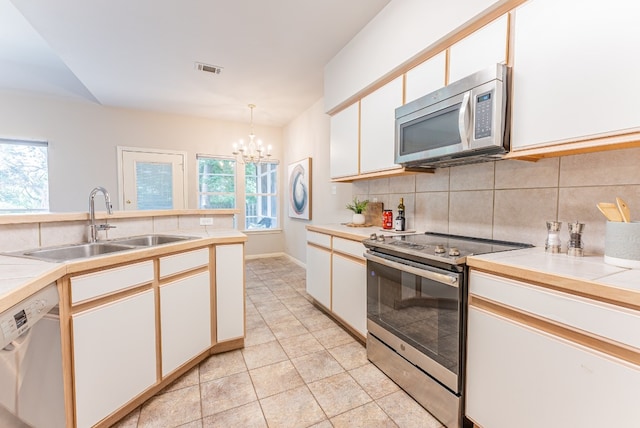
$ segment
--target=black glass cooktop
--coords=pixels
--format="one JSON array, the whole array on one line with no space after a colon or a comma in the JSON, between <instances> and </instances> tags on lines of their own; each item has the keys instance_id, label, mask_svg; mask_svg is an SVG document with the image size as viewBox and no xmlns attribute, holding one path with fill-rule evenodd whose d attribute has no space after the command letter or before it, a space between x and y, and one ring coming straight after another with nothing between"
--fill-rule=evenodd
<instances>
[{"instance_id":1,"label":"black glass cooktop","mask_svg":"<svg viewBox=\"0 0 640 428\"><path fill-rule=\"evenodd\" d=\"M498 252L531 247L531 245L527 244L445 234L427 232L423 234L391 235L375 234L362 242L368 248L400 257L404 254L428 260L445 261L452 264L464 264L468 256Z\"/></svg>"}]
</instances>

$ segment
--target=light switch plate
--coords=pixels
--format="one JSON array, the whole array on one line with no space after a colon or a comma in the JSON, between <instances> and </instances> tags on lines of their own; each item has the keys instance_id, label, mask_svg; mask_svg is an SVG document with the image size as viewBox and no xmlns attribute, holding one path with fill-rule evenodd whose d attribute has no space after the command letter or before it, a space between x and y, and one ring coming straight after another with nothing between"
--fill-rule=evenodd
<instances>
[{"instance_id":1,"label":"light switch plate","mask_svg":"<svg viewBox=\"0 0 640 428\"><path fill-rule=\"evenodd\" d=\"M200 225L204 225L202 226L209 225L213 225L213 218L209 218L203 217L204 218L200 218Z\"/></svg>"}]
</instances>

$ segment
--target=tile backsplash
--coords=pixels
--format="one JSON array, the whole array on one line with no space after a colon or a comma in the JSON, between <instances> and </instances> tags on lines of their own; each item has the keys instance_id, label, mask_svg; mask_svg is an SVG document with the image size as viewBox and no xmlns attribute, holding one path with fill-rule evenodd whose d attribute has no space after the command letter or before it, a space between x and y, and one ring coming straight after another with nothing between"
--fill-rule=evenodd
<instances>
[{"instance_id":1,"label":"tile backsplash","mask_svg":"<svg viewBox=\"0 0 640 428\"><path fill-rule=\"evenodd\" d=\"M54 221L54 222L7 224L0 225L0 252L7 252L53 246L83 243L88 241L89 227L89 221ZM208 214L206 215L185 215L149 217L119 218L102 218L96 222L102 224L107 222L116 228L98 232L100 240L155 233L174 232L181 230L220 229L234 229L234 214ZM213 226L200 226L199 221L201 217L213 217Z\"/></svg>"},{"instance_id":2,"label":"tile backsplash","mask_svg":"<svg viewBox=\"0 0 640 428\"><path fill-rule=\"evenodd\" d=\"M354 196L383 202L386 209L393 209L395 215L400 196L404 198L408 229L439 232L529 243L544 247L547 220L563 221L561 236L564 252L569 236L567 223L578 221L586 224L583 239L586 254L602 254L604 250L606 220L596 207L597 202L615 202L616 195L625 200L631 209L632 219L640 219L640 148L629 149L545 159L535 162L506 160L439 169L433 174L425 173L396 177L366 180L354 182L353 190Z\"/></svg>"}]
</instances>

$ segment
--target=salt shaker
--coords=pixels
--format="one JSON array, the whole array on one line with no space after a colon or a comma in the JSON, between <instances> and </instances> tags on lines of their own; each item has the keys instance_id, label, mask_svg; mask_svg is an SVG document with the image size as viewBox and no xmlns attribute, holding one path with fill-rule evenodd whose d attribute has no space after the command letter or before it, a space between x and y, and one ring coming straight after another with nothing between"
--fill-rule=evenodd
<instances>
[{"instance_id":1,"label":"salt shaker","mask_svg":"<svg viewBox=\"0 0 640 428\"><path fill-rule=\"evenodd\" d=\"M545 242L545 251L552 253L559 253L561 250L560 229L561 229L562 222L554 221L547 221L546 223L548 236Z\"/></svg>"}]
</instances>

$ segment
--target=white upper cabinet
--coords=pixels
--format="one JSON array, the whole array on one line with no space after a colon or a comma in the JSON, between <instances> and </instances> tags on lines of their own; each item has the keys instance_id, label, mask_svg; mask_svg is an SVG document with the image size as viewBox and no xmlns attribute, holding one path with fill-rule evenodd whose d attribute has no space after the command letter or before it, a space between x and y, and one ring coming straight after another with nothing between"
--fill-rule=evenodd
<instances>
[{"instance_id":1,"label":"white upper cabinet","mask_svg":"<svg viewBox=\"0 0 640 428\"><path fill-rule=\"evenodd\" d=\"M578 140L587 136L615 132L640 126L639 112L640 108L640 57L636 54L640 31L640 2L621 0L597 2L537 0L526 3L516 10L515 31L512 148L517 149L551 145L564 140Z\"/></svg>"},{"instance_id":2,"label":"white upper cabinet","mask_svg":"<svg viewBox=\"0 0 640 428\"><path fill-rule=\"evenodd\" d=\"M359 102L355 103L331 117L330 144L330 174L332 178L351 176L357 175L359 172Z\"/></svg>"},{"instance_id":3,"label":"white upper cabinet","mask_svg":"<svg viewBox=\"0 0 640 428\"><path fill-rule=\"evenodd\" d=\"M450 47L449 82L454 82L476 72L490 67L498 63L506 63L508 32L508 19L506 14Z\"/></svg>"},{"instance_id":4,"label":"white upper cabinet","mask_svg":"<svg viewBox=\"0 0 640 428\"><path fill-rule=\"evenodd\" d=\"M360 164L361 173L373 172L399 168L400 166L394 163L395 117L395 109L402 105L403 81L401 76L361 99Z\"/></svg>"},{"instance_id":5,"label":"white upper cabinet","mask_svg":"<svg viewBox=\"0 0 640 428\"><path fill-rule=\"evenodd\" d=\"M405 99L407 103L430 93L445 86L445 64L446 56L444 51L410 70L406 73L405 90Z\"/></svg>"}]
</instances>

